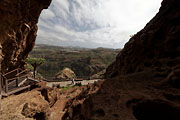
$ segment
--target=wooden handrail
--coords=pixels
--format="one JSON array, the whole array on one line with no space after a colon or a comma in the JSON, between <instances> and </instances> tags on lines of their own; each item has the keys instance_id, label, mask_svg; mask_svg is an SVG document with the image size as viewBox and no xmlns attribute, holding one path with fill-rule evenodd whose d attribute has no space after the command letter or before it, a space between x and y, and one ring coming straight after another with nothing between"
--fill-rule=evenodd
<instances>
[{"instance_id":1,"label":"wooden handrail","mask_svg":"<svg viewBox=\"0 0 180 120\"><path fill-rule=\"evenodd\" d=\"M19 78L28 77L28 74L25 75L20 77L16 77L9 79L6 80L8 81L15 80Z\"/></svg>"},{"instance_id":2,"label":"wooden handrail","mask_svg":"<svg viewBox=\"0 0 180 120\"><path fill-rule=\"evenodd\" d=\"M19 73L14 76L18 76L25 72L28 72L28 70L24 70Z\"/></svg>"},{"instance_id":3,"label":"wooden handrail","mask_svg":"<svg viewBox=\"0 0 180 120\"><path fill-rule=\"evenodd\" d=\"M9 74L15 72L13 71L22 70L21 68L17 68L13 70L4 74L5 76Z\"/></svg>"},{"instance_id":4,"label":"wooden handrail","mask_svg":"<svg viewBox=\"0 0 180 120\"><path fill-rule=\"evenodd\" d=\"M4 74L5 76L13 72L19 70L17 69L19 68L15 69L11 71Z\"/></svg>"},{"instance_id":5,"label":"wooden handrail","mask_svg":"<svg viewBox=\"0 0 180 120\"><path fill-rule=\"evenodd\" d=\"M20 68L17 68L9 72L4 74L4 75L1 73L6 80L8 81L19 78L27 76L27 75L19 77L19 75L20 75L25 72L28 72L30 70L24 70ZM8 79L5 77L11 73L12 73L19 70L23 70L21 72L16 74L15 76L18 76L13 78Z\"/></svg>"}]
</instances>

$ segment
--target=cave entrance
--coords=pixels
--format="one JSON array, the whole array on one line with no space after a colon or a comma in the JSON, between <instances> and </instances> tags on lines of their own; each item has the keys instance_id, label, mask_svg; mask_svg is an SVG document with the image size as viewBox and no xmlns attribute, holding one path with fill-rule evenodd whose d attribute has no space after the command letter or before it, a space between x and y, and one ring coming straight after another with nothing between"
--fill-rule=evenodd
<instances>
[{"instance_id":1,"label":"cave entrance","mask_svg":"<svg viewBox=\"0 0 180 120\"><path fill-rule=\"evenodd\" d=\"M116 0L110 0L101 2L101 0L97 0L85 1L81 0L77 1L66 0L62 1L57 0L53 0L48 10L44 10L40 16L38 26L38 33L36 42L36 46L32 52L31 52L36 57L43 57L48 61L40 67L38 71L43 74L41 75L48 79L53 79L57 73L65 67L67 67L74 71L76 75L80 78L88 78L93 75L99 76L99 74L95 74L104 70L114 61L116 56L127 41L128 41L132 34L134 34L146 25L147 22L157 13L160 6L162 0L155 0L159 2L148 1L148 2L152 4L147 4L147 1L143 1L139 4L139 0L127 0L123 2ZM52 45L50 46L44 46L44 52L37 50L40 44ZM86 49L81 48L95 49L90 52ZM71 52L70 54L63 53L67 50ZM67 48L58 47L56 46L62 46ZM139 10L134 8L138 6ZM59 55L64 54L64 57ZM87 52L82 52L82 50L85 51ZM77 60L77 55L79 57ZM59 49L63 49L62 51ZM58 53L55 55L54 53Z\"/></svg>"}]
</instances>

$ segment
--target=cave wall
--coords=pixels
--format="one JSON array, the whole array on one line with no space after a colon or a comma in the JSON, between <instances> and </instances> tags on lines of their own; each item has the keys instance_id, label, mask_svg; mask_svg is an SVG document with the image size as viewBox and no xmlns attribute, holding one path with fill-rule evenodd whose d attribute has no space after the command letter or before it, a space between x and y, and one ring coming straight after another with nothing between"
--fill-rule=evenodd
<instances>
[{"instance_id":1,"label":"cave wall","mask_svg":"<svg viewBox=\"0 0 180 120\"><path fill-rule=\"evenodd\" d=\"M180 9L179 4L180 6L180 1L178 0L163 0L162 5L159 11L153 19L139 32L132 37L125 45L122 51L118 54L115 62L110 65L107 69L106 74L107 77L114 77L119 75L137 72L140 72L149 69L164 69L168 70L180 63L180 30Z\"/></svg>"},{"instance_id":2,"label":"cave wall","mask_svg":"<svg viewBox=\"0 0 180 120\"><path fill-rule=\"evenodd\" d=\"M47 9L51 2L51 0L1 0L0 3L0 54L0 58L2 70L2 72L6 72L6 71L14 69L14 68L23 66L24 62L24 61L28 55L28 54L33 48L37 34L37 29L38 29L37 25L40 14L43 9Z\"/></svg>"}]
</instances>

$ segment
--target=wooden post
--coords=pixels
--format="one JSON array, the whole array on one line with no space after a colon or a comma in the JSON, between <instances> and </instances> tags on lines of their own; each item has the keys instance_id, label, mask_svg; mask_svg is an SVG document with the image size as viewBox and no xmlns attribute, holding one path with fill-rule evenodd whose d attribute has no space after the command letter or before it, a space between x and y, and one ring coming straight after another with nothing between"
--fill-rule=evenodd
<instances>
[{"instance_id":1,"label":"wooden post","mask_svg":"<svg viewBox=\"0 0 180 120\"><path fill-rule=\"evenodd\" d=\"M1 110L1 105L2 93L2 80L1 76L2 76L0 73L0 110ZM1 60L0 62L0 72L1 73L2 73L1 68Z\"/></svg>"},{"instance_id":2,"label":"wooden post","mask_svg":"<svg viewBox=\"0 0 180 120\"><path fill-rule=\"evenodd\" d=\"M0 111L1 109L1 104L2 92L2 84L1 73L0 76ZM0 64L0 66L1 66L1 65ZM1 71L1 70L0 69L0 71Z\"/></svg>"},{"instance_id":3,"label":"wooden post","mask_svg":"<svg viewBox=\"0 0 180 120\"><path fill-rule=\"evenodd\" d=\"M1 97L2 85L1 73L0 75L0 99Z\"/></svg>"},{"instance_id":4,"label":"wooden post","mask_svg":"<svg viewBox=\"0 0 180 120\"><path fill-rule=\"evenodd\" d=\"M3 90L4 86L4 80L2 76L2 74L0 78L1 80L1 92Z\"/></svg>"},{"instance_id":5,"label":"wooden post","mask_svg":"<svg viewBox=\"0 0 180 120\"><path fill-rule=\"evenodd\" d=\"M1 97L2 85L2 81L1 76L0 74L0 99Z\"/></svg>"},{"instance_id":6,"label":"wooden post","mask_svg":"<svg viewBox=\"0 0 180 120\"><path fill-rule=\"evenodd\" d=\"M18 87L19 75L19 69L17 70L18 78L16 80L16 87Z\"/></svg>"},{"instance_id":7,"label":"wooden post","mask_svg":"<svg viewBox=\"0 0 180 120\"><path fill-rule=\"evenodd\" d=\"M16 79L16 87L18 87L18 79Z\"/></svg>"},{"instance_id":8,"label":"wooden post","mask_svg":"<svg viewBox=\"0 0 180 120\"><path fill-rule=\"evenodd\" d=\"M5 80L5 93L8 93L8 82L9 81Z\"/></svg>"}]
</instances>

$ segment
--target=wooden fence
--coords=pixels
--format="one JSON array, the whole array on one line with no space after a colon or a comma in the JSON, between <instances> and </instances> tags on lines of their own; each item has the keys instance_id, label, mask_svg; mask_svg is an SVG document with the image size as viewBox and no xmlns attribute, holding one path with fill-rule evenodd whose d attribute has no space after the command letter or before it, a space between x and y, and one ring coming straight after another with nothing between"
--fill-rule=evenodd
<instances>
[{"instance_id":1,"label":"wooden fence","mask_svg":"<svg viewBox=\"0 0 180 120\"><path fill-rule=\"evenodd\" d=\"M37 80L31 77L29 73L31 71L27 70L23 70L20 68L16 68L18 69L15 69L9 72L4 74L0 73L0 92L1 96L8 96L15 93L23 90L26 89L30 88L31 85L30 84L24 85L24 83L28 81L28 80L36 82L39 82L39 80Z\"/></svg>"}]
</instances>

